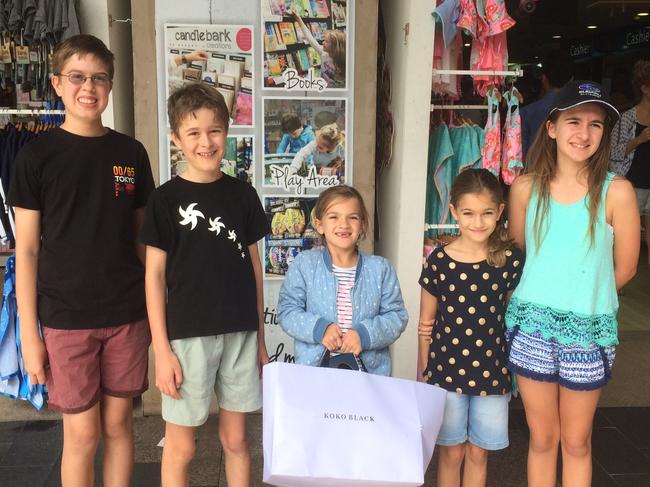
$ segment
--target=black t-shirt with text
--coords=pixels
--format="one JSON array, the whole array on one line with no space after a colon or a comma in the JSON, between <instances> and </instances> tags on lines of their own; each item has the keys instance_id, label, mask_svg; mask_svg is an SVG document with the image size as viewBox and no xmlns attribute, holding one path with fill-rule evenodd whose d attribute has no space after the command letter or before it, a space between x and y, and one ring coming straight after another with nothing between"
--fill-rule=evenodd
<instances>
[{"instance_id":1,"label":"black t-shirt with text","mask_svg":"<svg viewBox=\"0 0 650 487\"><path fill-rule=\"evenodd\" d=\"M224 174L221 178L211 183L196 183L177 177L164 184L153 193L147 206L140 240L147 245L159 248L167 252L166 267L167 301L166 319L169 340L191 337L216 335L233 332L258 330L259 320L257 310L256 283L248 246L257 242L270 230L266 216L255 189L249 184Z\"/></svg>"},{"instance_id":2,"label":"black t-shirt with text","mask_svg":"<svg viewBox=\"0 0 650 487\"><path fill-rule=\"evenodd\" d=\"M148 156L142 144L132 138L109 129L105 135L97 137L81 137L58 127L29 143L18 153L8 199L11 206L40 211L41 237L37 277L39 319L44 326L62 329L88 329L120 325L145 318L144 267L137 256L134 211L145 206L154 185Z\"/></svg>"}]
</instances>

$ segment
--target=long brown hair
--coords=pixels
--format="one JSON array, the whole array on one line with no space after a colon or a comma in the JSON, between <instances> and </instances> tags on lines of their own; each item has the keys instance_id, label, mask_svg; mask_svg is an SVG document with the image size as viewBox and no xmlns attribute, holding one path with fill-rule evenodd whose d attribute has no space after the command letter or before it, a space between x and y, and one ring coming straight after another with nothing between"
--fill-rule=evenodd
<instances>
[{"instance_id":1,"label":"long brown hair","mask_svg":"<svg viewBox=\"0 0 650 487\"><path fill-rule=\"evenodd\" d=\"M550 184L556 173L557 167L557 141L548 135L547 123L556 124L561 112L557 109L547 118L538 131L534 142L527 156L527 173L531 175L533 191L537 194L537 201L533 226L533 234L536 248L538 251L546 233L544 223L549 210L550 192ZM590 248L594 243L595 227L601 200L601 196L609 165L611 130L614 122L604 109L606 115L604 131L599 147L586 164L582 170L587 171L588 194L586 200L590 220L588 232L590 240Z\"/></svg>"},{"instance_id":2,"label":"long brown hair","mask_svg":"<svg viewBox=\"0 0 650 487\"><path fill-rule=\"evenodd\" d=\"M493 201L498 206L505 203L502 187L498 180L492 173L485 169L468 169L461 172L455 180L450 191L450 204L457 208L460 199L467 194L478 194L486 192L490 195ZM488 242L487 263L494 267L502 267L506 261L506 251L513 246L513 240L508 238L508 234L505 225L503 215L498 221L495 229L489 237Z\"/></svg>"},{"instance_id":3,"label":"long brown hair","mask_svg":"<svg viewBox=\"0 0 650 487\"><path fill-rule=\"evenodd\" d=\"M346 36L345 32L338 30L328 30L325 34L329 36L330 48L328 53L331 58L336 69L337 74L345 79L346 69Z\"/></svg>"}]
</instances>

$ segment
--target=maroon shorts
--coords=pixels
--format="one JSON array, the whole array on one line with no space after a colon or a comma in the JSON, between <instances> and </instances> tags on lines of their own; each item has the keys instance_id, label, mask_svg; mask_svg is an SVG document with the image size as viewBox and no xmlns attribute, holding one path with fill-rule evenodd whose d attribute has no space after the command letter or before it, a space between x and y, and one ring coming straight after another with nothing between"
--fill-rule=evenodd
<instances>
[{"instance_id":1,"label":"maroon shorts","mask_svg":"<svg viewBox=\"0 0 650 487\"><path fill-rule=\"evenodd\" d=\"M43 326L43 335L49 362L46 375L46 383L48 390L48 408L65 413L78 413L88 409L98 402L102 394L118 397L132 397L142 394L148 387L148 349L151 339L147 319L136 322L118 326L95 329L65 330Z\"/></svg>"}]
</instances>

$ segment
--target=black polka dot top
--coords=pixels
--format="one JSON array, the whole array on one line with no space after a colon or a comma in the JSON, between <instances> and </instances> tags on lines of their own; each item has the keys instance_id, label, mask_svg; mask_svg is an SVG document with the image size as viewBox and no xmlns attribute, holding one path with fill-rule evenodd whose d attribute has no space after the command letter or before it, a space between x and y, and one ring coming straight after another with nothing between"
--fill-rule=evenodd
<instances>
[{"instance_id":1,"label":"black polka dot top","mask_svg":"<svg viewBox=\"0 0 650 487\"><path fill-rule=\"evenodd\" d=\"M506 367L506 345L504 337L504 321L507 293L516 287L523 267L524 253L516 247L506 251L506 264L499 268L491 266L485 261L474 263L465 263L454 260L441 247L434 250L424 264L419 283L428 292L437 298L438 304L429 353L428 365L425 371L429 383L457 393L473 395L502 395L510 391L510 374Z\"/></svg>"}]
</instances>

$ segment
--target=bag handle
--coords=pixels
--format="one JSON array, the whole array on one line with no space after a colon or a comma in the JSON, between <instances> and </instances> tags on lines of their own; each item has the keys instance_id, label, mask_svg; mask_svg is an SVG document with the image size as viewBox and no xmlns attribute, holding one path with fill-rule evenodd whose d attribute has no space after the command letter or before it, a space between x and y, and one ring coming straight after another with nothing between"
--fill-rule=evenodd
<instances>
[{"instance_id":1,"label":"bag handle","mask_svg":"<svg viewBox=\"0 0 650 487\"><path fill-rule=\"evenodd\" d=\"M318 367L332 368L363 371L361 372L368 372L362 360L360 355L356 356L351 353L342 353L333 355L326 349L323 354Z\"/></svg>"}]
</instances>

